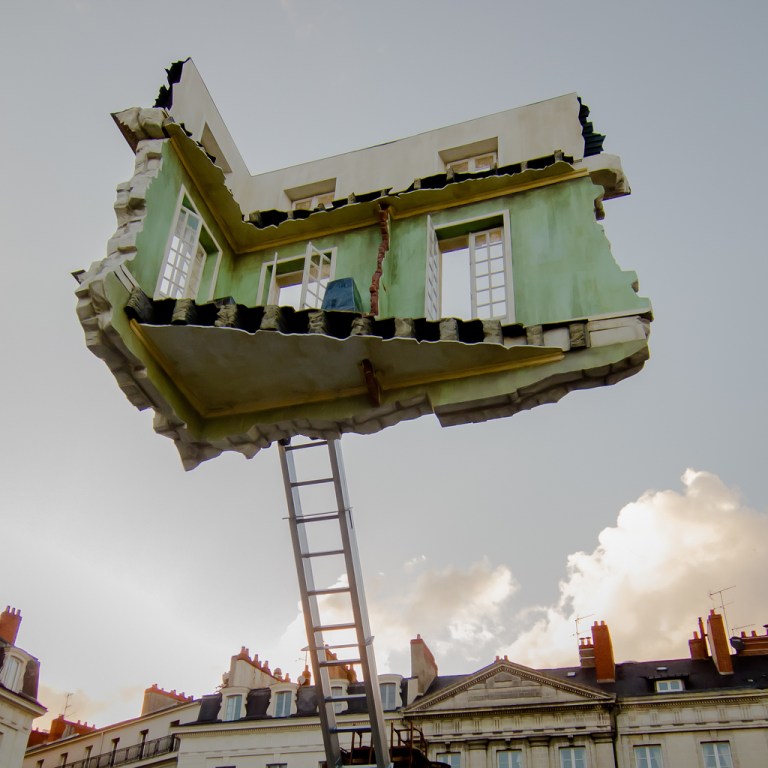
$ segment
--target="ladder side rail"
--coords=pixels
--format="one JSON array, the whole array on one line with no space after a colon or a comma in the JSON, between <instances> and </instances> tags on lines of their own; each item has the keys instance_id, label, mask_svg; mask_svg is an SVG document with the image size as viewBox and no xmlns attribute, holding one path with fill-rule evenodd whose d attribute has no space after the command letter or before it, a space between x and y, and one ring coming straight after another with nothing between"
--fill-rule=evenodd
<instances>
[{"instance_id":1,"label":"ladder side rail","mask_svg":"<svg viewBox=\"0 0 768 768\"><path fill-rule=\"evenodd\" d=\"M341 765L341 753L334 708L325 701L331 693L330 678L327 667L320 665L327 659L322 630L315 629L321 625L319 609L317 599L308 593L315 588L310 559L303 556L308 552L308 541L305 528L297 522L302 516L299 488L293 485L296 475L295 462L290 452L286 451L283 444L279 442L278 447L288 506L291 537L300 591L306 634L311 647L309 652L314 678L318 712L328 768L334 768Z\"/></svg>"},{"instance_id":2,"label":"ladder side rail","mask_svg":"<svg viewBox=\"0 0 768 768\"><path fill-rule=\"evenodd\" d=\"M349 587L351 592L351 601L355 622L365 689L368 705L368 713L371 726L371 738L376 757L377 768L386 768L391 764L385 723L375 660L372 647L372 639L362 579L362 573L350 505L339 439L328 440L329 456L334 475L336 479L335 488L339 513L339 526L344 545Z\"/></svg>"}]
</instances>

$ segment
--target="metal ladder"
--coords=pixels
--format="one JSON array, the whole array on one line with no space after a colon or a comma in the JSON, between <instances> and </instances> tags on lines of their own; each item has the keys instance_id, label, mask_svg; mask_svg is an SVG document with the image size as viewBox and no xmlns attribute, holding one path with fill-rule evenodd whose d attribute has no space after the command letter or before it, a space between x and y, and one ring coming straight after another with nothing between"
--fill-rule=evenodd
<instances>
[{"instance_id":1,"label":"metal ladder","mask_svg":"<svg viewBox=\"0 0 768 768\"><path fill-rule=\"evenodd\" d=\"M328 768L334 768L343 764L339 733L359 734L370 732L376 768L386 768L391 764L389 751L358 553L339 439L305 441L292 446L290 439L278 444L288 508L290 528L312 669L318 701L318 709ZM334 695L329 669L352 666L363 679L365 694ZM337 722L336 705L362 699L367 703L367 713L356 713L356 718L367 718L369 724L340 727ZM321 461L322 471L319 477L314 476L317 471L315 466L306 472L313 475L310 479L298 479L295 452L302 451L300 465L319 458L327 447L327 461ZM334 619L325 623L323 619L324 608L329 609L329 600L333 603ZM307 510L302 508L302 494Z\"/></svg>"}]
</instances>

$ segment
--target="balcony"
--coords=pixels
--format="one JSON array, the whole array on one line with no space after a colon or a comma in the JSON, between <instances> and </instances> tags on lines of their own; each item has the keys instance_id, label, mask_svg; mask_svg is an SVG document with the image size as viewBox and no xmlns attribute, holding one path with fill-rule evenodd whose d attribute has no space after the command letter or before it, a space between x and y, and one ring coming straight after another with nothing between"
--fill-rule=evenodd
<instances>
[{"instance_id":1,"label":"balcony","mask_svg":"<svg viewBox=\"0 0 768 768\"><path fill-rule=\"evenodd\" d=\"M87 757L73 762L67 762L60 768L110 768L123 765L178 751L179 741L177 736L169 735L164 737L104 753Z\"/></svg>"}]
</instances>

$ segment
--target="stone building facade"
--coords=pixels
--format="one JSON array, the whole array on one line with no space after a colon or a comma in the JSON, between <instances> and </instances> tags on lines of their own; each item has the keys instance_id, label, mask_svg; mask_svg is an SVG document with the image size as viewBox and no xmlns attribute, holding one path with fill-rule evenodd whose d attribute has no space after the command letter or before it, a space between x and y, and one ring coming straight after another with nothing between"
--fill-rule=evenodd
<instances>
[{"instance_id":1,"label":"stone building facade","mask_svg":"<svg viewBox=\"0 0 768 768\"><path fill-rule=\"evenodd\" d=\"M768 764L768 634L750 634L728 640L721 615L711 612L692 635L687 658L615 664L610 633L605 623L594 623L590 637L580 640L578 666L535 670L503 657L470 674L441 676L427 644L419 637L411 641L411 675L380 675L380 685L395 763L416 766L438 763L453 768L763 768ZM219 690L194 701L179 701L176 695L149 688L147 694L159 710L146 712L134 721L29 749L23 768L104 768L126 764L186 768L318 768L324 759L314 691L307 669L294 681L243 649L233 657ZM360 703L353 698L338 711L339 724L352 729L362 723ZM361 689L351 669L339 667L332 683L352 695ZM365 736L347 735L349 752L365 763ZM139 753L140 743L167 738L165 752L155 754ZM116 747L97 754L96 743Z\"/></svg>"}]
</instances>

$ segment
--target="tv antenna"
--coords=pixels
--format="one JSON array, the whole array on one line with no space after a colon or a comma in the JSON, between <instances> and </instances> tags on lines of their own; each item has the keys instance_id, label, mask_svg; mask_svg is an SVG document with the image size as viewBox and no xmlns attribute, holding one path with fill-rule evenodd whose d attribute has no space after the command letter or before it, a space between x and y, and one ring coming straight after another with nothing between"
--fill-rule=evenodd
<instances>
[{"instance_id":1,"label":"tv antenna","mask_svg":"<svg viewBox=\"0 0 768 768\"><path fill-rule=\"evenodd\" d=\"M589 615L577 616L575 619L575 625L576 631L574 636L579 638L580 634L579 629L579 622L595 616L594 612L593 614L587 614Z\"/></svg>"},{"instance_id":2,"label":"tv antenna","mask_svg":"<svg viewBox=\"0 0 768 768\"><path fill-rule=\"evenodd\" d=\"M715 594L719 596L720 606L726 627L727 633L730 638L731 634L731 631L729 627L726 610L725 609L726 605L732 605L734 601L732 601L725 603L723 599L723 592L736 588L736 584L731 586L717 590L708 592L710 599L714 599Z\"/></svg>"}]
</instances>

